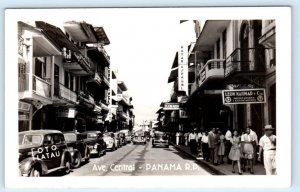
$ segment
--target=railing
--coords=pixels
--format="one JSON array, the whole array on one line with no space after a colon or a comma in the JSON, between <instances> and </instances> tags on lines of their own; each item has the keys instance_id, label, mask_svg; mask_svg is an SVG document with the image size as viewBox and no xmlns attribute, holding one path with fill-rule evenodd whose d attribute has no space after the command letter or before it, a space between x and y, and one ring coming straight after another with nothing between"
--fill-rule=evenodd
<instances>
[{"instance_id":1,"label":"railing","mask_svg":"<svg viewBox=\"0 0 300 192\"><path fill-rule=\"evenodd\" d=\"M23 56L23 50L24 38L20 35L18 33L18 54L22 56Z\"/></svg>"},{"instance_id":2,"label":"railing","mask_svg":"<svg viewBox=\"0 0 300 192\"><path fill-rule=\"evenodd\" d=\"M245 49L237 48L232 53L226 60L225 71L225 77L227 77L237 72L263 72L265 69L265 49L261 48L249 48Z\"/></svg>"},{"instance_id":3,"label":"railing","mask_svg":"<svg viewBox=\"0 0 300 192\"><path fill-rule=\"evenodd\" d=\"M110 62L110 57L107 53L105 49L104 49L102 45L97 45L98 50L103 53L103 54L108 61Z\"/></svg>"},{"instance_id":4,"label":"railing","mask_svg":"<svg viewBox=\"0 0 300 192\"><path fill-rule=\"evenodd\" d=\"M200 84L204 82L208 77L215 76L224 76L224 63L225 59L210 59L210 61L209 59L203 67L202 66L198 74Z\"/></svg>"},{"instance_id":5,"label":"railing","mask_svg":"<svg viewBox=\"0 0 300 192\"><path fill-rule=\"evenodd\" d=\"M108 85L106 86L110 86L109 78L104 74L102 72L101 76L106 84Z\"/></svg>"},{"instance_id":6,"label":"railing","mask_svg":"<svg viewBox=\"0 0 300 192\"><path fill-rule=\"evenodd\" d=\"M54 84L54 95L61 98L71 101L75 103L77 102L77 94L69 89L69 88L66 87L62 84L57 82L57 83Z\"/></svg>"},{"instance_id":7,"label":"railing","mask_svg":"<svg viewBox=\"0 0 300 192\"><path fill-rule=\"evenodd\" d=\"M49 98L51 97L51 83L35 75L30 75L26 73L27 74L20 74L19 77L19 90L20 92L29 91L29 92L31 91L37 95ZM31 79L32 81L32 88L30 91L30 88L29 83Z\"/></svg>"},{"instance_id":8,"label":"railing","mask_svg":"<svg viewBox=\"0 0 300 192\"><path fill-rule=\"evenodd\" d=\"M82 92L84 91L79 91L78 93L78 97L82 99L86 102L90 103L91 104L95 104L94 98L89 94L87 93Z\"/></svg>"},{"instance_id":9,"label":"railing","mask_svg":"<svg viewBox=\"0 0 300 192\"><path fill-rule=\"evenodd\" d=\"M85 49L80 49L80 53L72 52L74 51L64 49L63 52L64 58L67 64L68 63L77 63L81 65L83 65L84 70L87 70L85 71L90 72L92 67L92 62L87 56L85 53ZM72 57L72 53L74 56L76 57Z\"/></svg>"}]
</instances>

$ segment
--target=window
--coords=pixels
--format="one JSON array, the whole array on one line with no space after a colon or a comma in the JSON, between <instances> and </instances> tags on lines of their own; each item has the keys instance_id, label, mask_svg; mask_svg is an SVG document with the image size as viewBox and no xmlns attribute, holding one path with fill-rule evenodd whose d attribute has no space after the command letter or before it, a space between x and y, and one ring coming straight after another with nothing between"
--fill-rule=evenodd
<instances>
[{"instance_id":1,"label":"window","mask_svg":"<svg viewBox=\"0 0 300 192\"><path fill-rule=\"evenodd\" d=\"M35 58L35 75L41 78L45 78L46 76L46 58L42 57L39 57Z\"/></svg>"},{"instance_id":2,"label":"window","mask_svg":"<svg viewBox=\"0 0 300 192\"><path fill-rule=\"evenodd\" d=\"M64 82L65 87L69 88L69 73L65 71Z\"/></svg>"},{"instance_id":3,"label":"window","mask_svg":"<svg viewBox=\"0 0 300 192\"><path fill-rule=\"evenodd\" d=\"M72 75L70 75L70 90L72 90L73 92L74 88L74 76Z\"/></svg>"},{"instance_id":4,"label":"window","mask_svg":"<svg viewBox=\"0 0 300 192\"><path fill-rule=\"evenodd\" d=\"M223 32L222 36L223 40L223 59L226 59L226 54L227 56L226 50L226 46L227 36L225 35L227 35L226 31L227 33L226 28Z\"/></svg>"},{"instance_id":5,"label":"window","mask_svg":"<svg viewBox=\"0 0 300 192\"><path fill-rule=\"evenodd\" d=\"M217 57L219 60L220 56L220 39L218 39L217 44Z\"/></svg>"}]
</instances>

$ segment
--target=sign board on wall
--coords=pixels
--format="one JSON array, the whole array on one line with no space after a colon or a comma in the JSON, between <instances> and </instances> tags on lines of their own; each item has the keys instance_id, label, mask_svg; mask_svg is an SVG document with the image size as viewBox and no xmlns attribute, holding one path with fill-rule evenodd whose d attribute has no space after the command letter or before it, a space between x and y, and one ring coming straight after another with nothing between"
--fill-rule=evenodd
<instances>
[{"instance_id":1,"label":"sign board on wall","mask_svg":"<svg viewBox=\"0 0 300 192\"><path fill-rule=\"evenodd\" d=\"M179 110L179 103L165 103L164 106L164 108L162 109L167 110Z\"/></svg>"},{"instance_id":2,"label":"sign board on wall","mask_svg":"<svg viewBox=\"0 0 300 192\"><path fill-rule=\"evenodd\" d=\"M188 46L186 45L181 45L179 50L178 53L178 90L181 91L185 91L188 96Z\"/></svg>"},{"instance_id":3,"label":"sign board on wall","mask_svg":"<svg viewBox=\"0 0 300 192\"><path fill-rule=\"evenodd\" d=\"M246 89L228 90L223 90L222 93L223 104L243 104L260 103L264 103L266 102L266 98L265 89L261 88L259 89Z\"/></svg>"}]
</instances>

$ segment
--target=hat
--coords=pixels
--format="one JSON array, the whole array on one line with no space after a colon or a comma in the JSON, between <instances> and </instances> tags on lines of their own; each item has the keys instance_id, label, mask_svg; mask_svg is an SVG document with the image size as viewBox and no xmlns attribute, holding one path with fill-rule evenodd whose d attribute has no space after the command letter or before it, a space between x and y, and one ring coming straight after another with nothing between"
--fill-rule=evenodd
<instances>
[{"instance_id":1,"label":"hat","mask_svg":"<svg viewBox=\"0 0 300 192\"><path fill-rule=\"evenodd\" d=\"M271 126L273 125L265 125L264 129L267 130L273 130L275 129Z\"/></svg>"}]
</instances>

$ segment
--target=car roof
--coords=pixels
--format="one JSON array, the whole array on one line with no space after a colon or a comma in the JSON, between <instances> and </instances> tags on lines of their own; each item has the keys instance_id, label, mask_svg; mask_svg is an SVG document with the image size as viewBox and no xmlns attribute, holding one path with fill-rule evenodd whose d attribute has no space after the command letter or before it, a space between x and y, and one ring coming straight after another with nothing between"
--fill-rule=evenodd
<instances>
[{"instance_id":1,"label":"car roof","mask_svg":"<svg viewBox=\"0 0 300 192\"><path fill-rule=\"evenodd\" d=\"M52 134L57 133L62 134L62 132L57 130L29 130L31 131L27 131L19 132L19 134Z\"/></svg>"}]
</instances>

